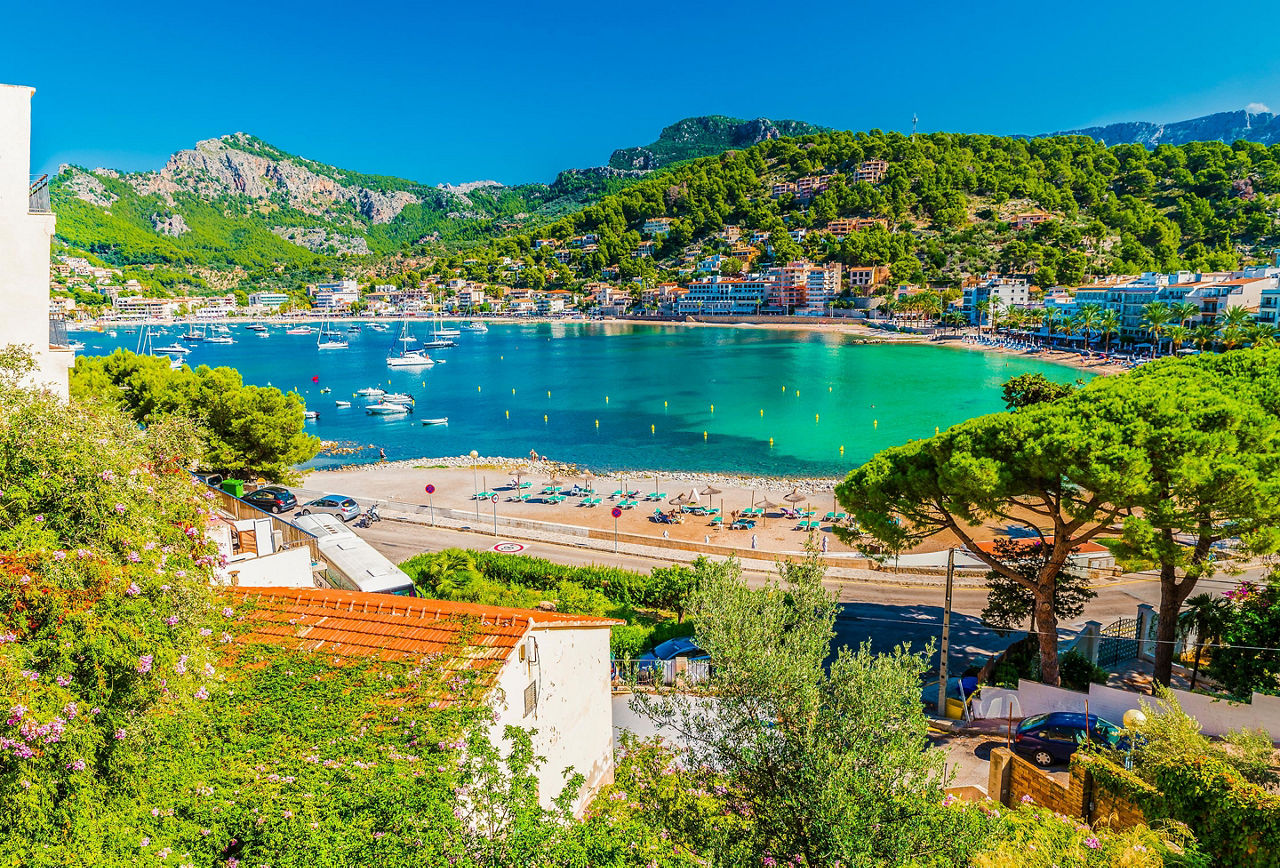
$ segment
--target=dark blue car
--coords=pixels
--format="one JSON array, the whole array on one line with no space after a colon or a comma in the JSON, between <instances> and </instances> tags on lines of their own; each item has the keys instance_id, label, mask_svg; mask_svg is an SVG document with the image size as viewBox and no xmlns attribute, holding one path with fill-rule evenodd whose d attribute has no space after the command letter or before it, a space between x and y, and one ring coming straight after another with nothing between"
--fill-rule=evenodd
<instances>
[{"instance_id":1,"label":"dark blue car","mask_svg":"<svg viewBox=\"0 0 1280 868\"><path fill-rule=\"evenodd\" d=\"M1089 715L1086 728L1086 714L1070 712L1053 712L1023 719L1014 733L1013 748L1015 752L1042 767L1068 762L1072 754L1085 742L1087 729L1089 740L1097 744L1114 747L1119 746L1121 739L1119 727L1095 715Z\"/></svg>"}]
</instances>

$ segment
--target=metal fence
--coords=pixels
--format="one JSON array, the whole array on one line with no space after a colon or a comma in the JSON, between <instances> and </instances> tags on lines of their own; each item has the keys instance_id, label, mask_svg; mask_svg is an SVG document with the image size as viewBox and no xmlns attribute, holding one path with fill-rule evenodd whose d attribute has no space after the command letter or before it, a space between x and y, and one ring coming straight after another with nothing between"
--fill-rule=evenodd
<instances>
[{"instance_id":1,"label":"metal fence","mask_svg":"<svg viewBox=\"0 0 1280 868\"><path fill-rule=\"evenodd\" d=\"M691 685L705 682L710 679L711 669L710 662L705 660L624 660L612 659L613 680L640 686L668 686Z\"/></svg>"},{"instance_id":2,"label":"metal fence","mask_svg":"<svg viewBox=\"0 0 1280 868\"><path fill-rule=\"evenodd\" d=\"M1123 661L1137 657L1139 645L1138 639L1139 623L1136 618L1121 618L1100 630L1098 648L1098 665L1104 668L1109 668Z\"/></svg>"},{"instance_id":3,"label":"metal fence","mask_svg":"<svg viewBox=\"0 0 1280 868\"><path fill-rule=\"evenodd\" d=\"M32 176L29 188L29 214L52 214L49 186L49 177L46 173L38 176Z\"/></svg>"}]
</instances>

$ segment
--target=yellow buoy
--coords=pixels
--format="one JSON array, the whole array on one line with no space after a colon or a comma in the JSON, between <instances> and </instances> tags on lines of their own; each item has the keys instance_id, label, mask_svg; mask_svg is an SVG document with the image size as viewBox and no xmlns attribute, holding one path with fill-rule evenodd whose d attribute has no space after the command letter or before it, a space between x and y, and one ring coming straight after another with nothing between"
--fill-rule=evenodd
<instances>
[{"instance_id":1,"label":"yellow buoy","mask_svg":"<svg viewBox=\"0 0 1280 868\"><path fill-rule=\"evenodd\" d=\"M653 424L651 424L651 434L657 433L656 432L656 426Z\"/></svg>"},{"instance_id":2,"label":"yellow buoy","mask_svg":"<svg viewBox=\"0 0 1280 868\"><path fill-rule=\"evenodd\" d=\"M477 391L480 392L482 388L479 384L477 387Z\"/></svg>"},{"instance_id":3,"label":"yellow buoy","mask_svg":"<svg viewBox=\"0 0 1280 868\"><path fill-rule=\"evenodd\" d=\"M607 394L605 397L605 403L608 404L609 402L609 397Z\"/></svg>"},{"instance_id":4,"label":"yellow buoy","mask_svg":"<svg viewBox=\"0 0 1280 868\"><path fill-rule=\"evenodd\" d=\"M839 448L839 451L842 456L844 453L845 448L842 444Z\"/></svg>"},{"instance_id":5,"label":"yellow buoy","mask_svg":"<svg viewBox=\"0 0 1280 868\"><path fill-rule=\"evenodd\" d=\"M774 446L774 438L770 437L769 440L769 444L771 448Z\"/></svg>"},{"instance_id":6,"label":"yellow buoy","mask_svg":"<svg viewBox=\"0 0 1280 868\"><path fill-rule=\"evenodd\" d=\"M798 389L796 390L795 391L795 396L798 397L800 393Z\"/></svg>"},{"instance_id":7,"label":"yellow buoy","mask_svg":"<svg viewBox=\"0 0 1280 868\"><path fill-rule=\"evenodd\" d=\"M815 414L815 424L819 423L820 418L820 414Z\"/></svg>"},{"instance_id":8,"label":"yellow buoy","mask_svg":"<svg viewBox=\"0 0 1280 868\"><path fill-rule=\"evenodd\" d=\"M544 423L546 423L548 422L548 418L547 414L544 414Z\"/></svg>"},{"instance_id":9,"label":"yellow buoy","mask_svg":"<svg viewBox=\"0 0 1280 868\"><path fill-rule=\"evenodd\" d=\"M713 415L715 410L714 408L714 404L711 404L710 407L710 411Z\"/></svg>"},{"instance_id":10,"label":"yellow buoy","mask_svg":"<svg viewBox=\"0 0 1280 868\"><path fill-rule=\"evenodd\" d=\"M787 391L787 387L784 385L782 386L782 390L785 394L785 391Z\"/></svg>"},{"instance_id":11,"label":"yellow buoy","mask_svg":"<svg viewBox=\"0 0 1280 868\"><path fill-rule=\"evenodd\" d=\"M829 393L833 391L833 387L829 385L828 389Z\"/></svg>"},{"instance_id":12,"label":"yellow buoy","mask_svg":"<svg viewBox=\"0 0 1280 868\"><path fill-rule=\"evenodd\" d=\"M939 434L940 428L939 430L939 426L935 426L935 436Z\"/></svg>"},{"instance_id":13,"label":"yellow buoy","mask_svg":"<svg viewBox=\"0 0 1280 868\"><path fill-rule=\"evenodd\" d=\"M878 420L873 420L873 428L878 428Z\"/></svg>"},{"instance_id":14,"label":"yellow buoy","mask_svg":"<svg viewBox=\"0 0 1280 868\"><path fill-rule=\"evenodd\" d=\"M500 355L500 360L504 360L504 356Z\"/></svg>"},{"instance_id":15,"label":"yellow buoy","mask_svg":"<svg viewBox=\"0 0 1280 868\"><path fill-rule=\"evenodd\" d=\"M508 410L506 411L505 412L506 417L509 421L509 410Z\"/></svg>"},{"instance_id":16,"label":"yellow buoy","mask_svg":"<svg viewBox=\"0 0 1280 868\"><path fill-rule=\"evenodd\" d=\"M668 407L668 402L664 400L664 409Z\"/></svg>"},{"instance_id":17,"label":"yellow buoy","mask_svg":"<svg viewBox=\"0 0 1280 868\"><path fill-rule=\"evenodd\" d=\"M760 412L760 415L763 419L764 413L764 411L762 407L759 412Z\"/></svg>"},{"instance_id":18,"label":"yellow buoy","mask_svg":"<svg viewBox=\"0 0 1280 868\"><path fill-rule=\"evenodd\" d=\"M705 429L703 433L704 441L706 440L708 436L708 433Z\"/></svg>"},{"instance_id":19,"label":"yellow buoy","mask_svg":"<svg viewBox=\"0 0 1280 868\"><path fill-rule=\"evenodd\" d=\"M516 390L513 386L512 390L512 394L514 395L516 394Z\"/></svg>"},{"instance_id":20,"label":"yellow buoy","mask_svg":"<svg viewBox=\"0 0 1280 868\"><path fill-rule=\"evenodd\" d=\"M599 421L597 418L595 421L595 426L598 430L599 426Z\"/></svg>"},{"instance_id":21,"label":"yellow buoy","mask_svg":"<svg viewBox=\"0 0 1280 868\"><path fill-rule=\"evenodd\" d=\"M549 389L547 392L547 397L550 398L551 396L551 392Z\"/></svg>"}]
</instances>

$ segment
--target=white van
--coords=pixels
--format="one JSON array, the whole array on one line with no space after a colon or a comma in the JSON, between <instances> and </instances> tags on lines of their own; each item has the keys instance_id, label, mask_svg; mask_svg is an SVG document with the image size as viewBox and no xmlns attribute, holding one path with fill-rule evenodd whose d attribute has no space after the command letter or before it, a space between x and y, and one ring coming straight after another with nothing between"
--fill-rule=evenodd
<instances>
[{"instance_id":1,"label":"white van","mask_svg":"<svg viewBox=\"0 0 1280 868\"><path fill-rule=\"evenodd\" d=\"M292 523L316 537L319 551L326 564L325 578L333 587L348 590L408 596L417 596L411 578L335 517L327 514L310 514L296 517Z\"/></svg>"}]
</instances>

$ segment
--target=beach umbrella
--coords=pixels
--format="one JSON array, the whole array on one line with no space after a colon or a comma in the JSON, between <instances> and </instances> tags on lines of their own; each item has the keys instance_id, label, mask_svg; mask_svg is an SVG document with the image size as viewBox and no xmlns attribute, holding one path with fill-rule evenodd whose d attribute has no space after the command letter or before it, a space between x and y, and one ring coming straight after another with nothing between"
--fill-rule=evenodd
<instances>
[{"instance_id":1,"label":"beach umbrella","mask_svg":"<svg viewBox=\"0 0 1280 868\"><path fill-rule=\"evenodd\" d=\"M709 485L699 493L703 496L709 496L722 493L722 490Z\"/></svg>"},{"instance_id":2,"label":"beach umbrella","mask_svg":"<svg viewBox=\"0 0 1280 868\"><path fill-rule=\"evenodd\" d=\"M754 499L754 492L753 495L753 505L757 505L761 508L766 511L762 515L764 522L764 526L767 527L767 510L773 508L777 508L778 504L773 502L768 499L767 495L763 497L761 501L757 504Z\"/></svg>"},{"instance_id":3,"label":"beach umbrella","mask_svg":"<svg viewBox=\"0 0 1280 868\"><path fill-rule=\"evenodd\" d=\"M688 494L682 493L669 501L670 505L683 506L689 504Z\"/></svg>"},{"instance_id":4,"label":"beach umbrella","mask_svg":"<svg viewBox=\"0 0 1280 868\"><path fill-rule=\"evenodd\" d=\"M528 472L528 467L525 465L517 465L508 469L507 473L516 479L518 489L522 481L522 477Z\"/></svg>"},{"instance_id":5,"label":"beach umbrella","mask_svg":"<svg viewBox=\"0 0 1280 868\"><path fill-rule=\"evenodd\" d=\"M790 493L784 496L783 500L793 504L797 504L807 500L808 496L799 492L797 487Z\"/></svg>"}]
</instances>

